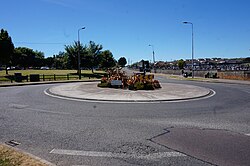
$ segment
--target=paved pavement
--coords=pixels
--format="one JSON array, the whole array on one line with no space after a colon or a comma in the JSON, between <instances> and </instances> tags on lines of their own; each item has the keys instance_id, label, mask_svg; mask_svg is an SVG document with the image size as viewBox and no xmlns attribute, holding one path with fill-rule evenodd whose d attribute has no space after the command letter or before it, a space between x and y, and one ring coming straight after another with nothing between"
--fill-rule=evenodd
<instances>
[{"instance_id":1,"label":"paved pavement","mask_svg":"<svg viewBox=\"0 0 250 166\"><path fill-rule=\"evenodd\" d=\"M47 94L56 97L63 97L77 99L88 100L101 101L134 102L149 102L170 101L174 101L187 100L201 98L206 97L213 94L213 91L209 89L201 87L190 85L177 84L169 83L161 83L162 88L154 90L141 90L135 91L126 89L104 88L97 87L97 82L85 83L74 83L66 84L55 86L47 90Z\"/></svg>"}]
</instances>

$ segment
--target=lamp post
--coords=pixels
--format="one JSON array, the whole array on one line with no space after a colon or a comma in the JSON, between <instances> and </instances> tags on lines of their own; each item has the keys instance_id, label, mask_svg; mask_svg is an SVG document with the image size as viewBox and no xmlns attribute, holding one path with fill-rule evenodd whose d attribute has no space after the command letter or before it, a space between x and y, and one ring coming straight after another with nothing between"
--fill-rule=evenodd
<instances>
[{"instance_id":1,"label":"lamp post","mask_svg":"<svg viewBox=\"0 0 250 166\"><path fill-rule=\"evenodd\" d=\"M152 46L152 51L153 61L153 65L154 71L156 74L155 63L155 57L154 46L150 44L149 45L151 48Z\"/></svg>"},{"instance_id":2,"label":"lamp post","mask_svg":"<svg viewBox=\"0 0 250 166\"><path fill-rule=\"evenodd\" d=\"M86 27L81 27L83 28L78 29L78 71L79 79L81 79L81 72L80 63L81 65L80 58L80 35L79 34L80 30L86 29L84 28Z\"/></svg>"},{"instance_id":3,"label":"lamp post","mask_svg":"<svg viewBox=\"0 0 250 166\"><path fill-rule=\"evenodd\" d=\"M193 23L191 22L182 22L185 24L191 24L192 30L192 78L194 78L194 38L193 27Z\"/></svg>"}]
</instances>

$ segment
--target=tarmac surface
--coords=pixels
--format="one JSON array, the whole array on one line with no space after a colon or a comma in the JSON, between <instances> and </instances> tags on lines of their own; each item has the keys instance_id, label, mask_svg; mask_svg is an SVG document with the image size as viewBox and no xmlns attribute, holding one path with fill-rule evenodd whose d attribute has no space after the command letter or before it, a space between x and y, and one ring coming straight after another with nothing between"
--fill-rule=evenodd
<instances>
[{"instance_id":1,"label":"tarmac surface","mask_svg":"<svg viewBox=\"0 0 250 166\"><path fill-rule=\"evenodd\" d=\"M14 140L22 143L16 147L58 165L160 165L231 165L249 165L249 138L250 134L249 123L249 107L250 81L196 78L192 81L180 76L175 81L164 75L159 75L158 78L163 88L159 90L149 91L133 91L117 89L97 88L97 82L53 82L17 83L5 84L0 86L15 86L1 89L1 123L0 128L2 132L0 142L6 142L10 140ZM67 100L62 100L44 95L45 88L47 93L56 97L84 101L94 101L92 102L78 102ZM64 87L64 93L58 94L51 92ZM103 100L95 97L102 93L106 96ZM99 100L106 101L111 104L95 102ZM177 102L191 99L191 102ZM209 94L214 91L217 95ZM144 97L142 104L136 101L141 101ZM124 100L126 104L119 104ZM120 156L119 152L126 153ZM211 91L206 96L205 92ZM145 93L150 94L146 98ZM154 94L158 98L152 98ZM155 160L155 156L161 156ZM174 102L164 102L160 100ZM88 95L95 98L91 99Z\"/></svg>"},{"instance_id":2,"label":"tarmac surface","mask_svg":"<svg viewBox=\"0 0 250 166\"><path fill-rule=\"evenodd\" d=\"M211 96L214 92L211 90L206 88L190 85L177 84L169 83L161 83L162 88L154 90L139 90L137 91L125 89L105 88L101 88L97 87L98 82L83 82L79 83L71 83L54 86L46 90L46 94L55 97L65 98L72 99L77 99L95 101L101 101L124 102L148 102L171 101L179 101L195 99Z\"/></svg>"}]
</instances>

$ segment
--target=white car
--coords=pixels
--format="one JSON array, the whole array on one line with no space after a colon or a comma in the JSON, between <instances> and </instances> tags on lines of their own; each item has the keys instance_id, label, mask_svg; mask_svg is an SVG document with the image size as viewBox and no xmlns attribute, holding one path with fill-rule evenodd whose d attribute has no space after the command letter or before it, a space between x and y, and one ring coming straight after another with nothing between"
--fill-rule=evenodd
<instances>
[{"instance_id":1,"label":"white car","mask_svg":"<svg viewBox=\"0 0 250 166\"><path fill-rule=\"evenodd\" d=\"M49 70L49 67L42 67L39 69L44 70Z\"/></svg>"}]
</instances>

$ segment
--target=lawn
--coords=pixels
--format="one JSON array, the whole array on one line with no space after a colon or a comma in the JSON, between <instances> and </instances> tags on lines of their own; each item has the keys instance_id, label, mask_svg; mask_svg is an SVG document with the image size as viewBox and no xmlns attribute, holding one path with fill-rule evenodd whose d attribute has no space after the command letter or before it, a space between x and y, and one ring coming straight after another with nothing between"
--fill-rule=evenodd
<instances>
[{"instance_id":1,"label":"lawn","mask_svg":"<svg viewBox=\"0 0 250 166\"><path fill-rule=\"evenodd\" d=\"M6 75L5 70L1 70L3 71L0 71L0 82L7 82L11 80L9 79L14 79L14 77L13 77L15 73L21 73L23 77L24 76L29 76L32 74L39 74L40 76L40 80L46 81L59 80L67 80L78 79L79 77L76 71L77 70L12 70L8 71L8 75ZM81 73L83 79L86 78L100 78L106 73L103 71L94 71L94 73L93 74L91 70L82 70ZM28 80L24 78L23 81L24 81Z\"/></svg>"}]
</instances>

